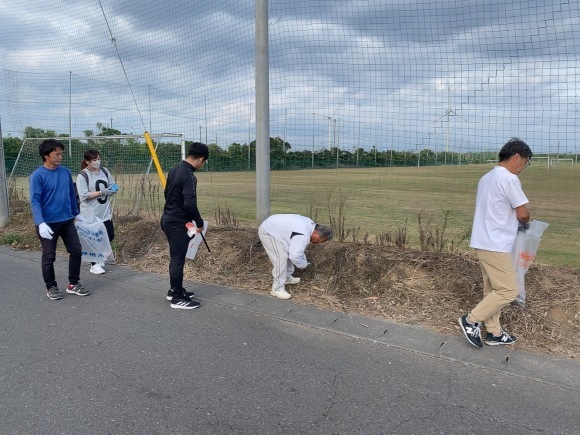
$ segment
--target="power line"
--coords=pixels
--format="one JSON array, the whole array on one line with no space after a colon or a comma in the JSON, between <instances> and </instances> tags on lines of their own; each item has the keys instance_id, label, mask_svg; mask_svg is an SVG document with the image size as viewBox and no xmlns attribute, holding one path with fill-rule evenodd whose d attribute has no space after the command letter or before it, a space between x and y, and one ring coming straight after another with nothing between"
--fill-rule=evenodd
<instances>
[{"instance_id":1,"label":"power line","mask_svg":"<svg viewBox=\"0 0 580 435\"><path fill-rule=\"evenodd\" d=\"M102 5L101 0L99 0L99 4L103 14L110 35L110 39L114 46L118 57L126 80L134 102L140 119L142 123L144 131L146 129L145 124L142 116L134 93L129 79L126 70L116 43L116 38L113 36L112 31L107 19L104 9Z\"/></svg>"}]
</instances>

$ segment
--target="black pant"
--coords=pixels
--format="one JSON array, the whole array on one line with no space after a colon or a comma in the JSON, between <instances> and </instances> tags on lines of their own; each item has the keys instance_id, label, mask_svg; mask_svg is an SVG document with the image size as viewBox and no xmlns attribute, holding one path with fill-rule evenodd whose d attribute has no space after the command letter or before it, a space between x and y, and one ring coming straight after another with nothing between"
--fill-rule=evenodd
<instances>
[{"instance_id":1,"label":"black pant","mask_svg":"<svg viewBox=\"0 0 580 435\"><path fill-rule=\"evenodd\" d=\"M114 227L112 221L113 220L105 220L107 221L103 221L103 223L107 231L109 242L112 242L114 238L115 234L114 231ZM95 265L96 264L95 262L91 262L91 265Z\"/></svg>"},{"instance_id":2,"label":"black pant","mask_svg":"<svg viewBox=\"0 0 580 435\"><path fill-rule=\"evenodd\" d=\"M82 251L81 245L76 228L74 224L74 219L61 222L47 223L53 232L51 240L41 238L36 226L36 232L41 242L42 248L42 275L47 289L57 285L54 268L54 263L56 259L56 249L59 236L63 241L69 256L69 277L68 275L69 284L77 284L80 280L80 274Z\"/></svg>"},{"instance_id":3,"label":"black pant","mask_svg":"<svg viewBox=\"0 0 580 435\"><path fill-rule=\"evenodd\" d=\"M189 243L191 239L187 236L186 221L178 219L163 214L161 221L161 227L165 234L169 244L170 262L169 266L170 284L170 288L176 293L184 293L183 283L184 265Z\"/></svg>"}]
</instances>

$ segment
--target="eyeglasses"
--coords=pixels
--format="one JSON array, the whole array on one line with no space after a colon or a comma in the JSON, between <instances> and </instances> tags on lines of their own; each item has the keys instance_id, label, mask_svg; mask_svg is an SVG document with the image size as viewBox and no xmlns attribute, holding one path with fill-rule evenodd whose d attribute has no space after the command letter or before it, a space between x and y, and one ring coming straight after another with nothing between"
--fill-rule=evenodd
<instances>
[{"instance_id":1,"label":"eyeglasses","mask_svg":"<svg viewBox=\"0 0 580 435\"><path fill-rule=\"evenodd\" d=\"M531 157L529 157L527 158L518 153L517 155L522 159L524 160L524 168L529 166L531 163Z\"/></svg>"}]
</instances>

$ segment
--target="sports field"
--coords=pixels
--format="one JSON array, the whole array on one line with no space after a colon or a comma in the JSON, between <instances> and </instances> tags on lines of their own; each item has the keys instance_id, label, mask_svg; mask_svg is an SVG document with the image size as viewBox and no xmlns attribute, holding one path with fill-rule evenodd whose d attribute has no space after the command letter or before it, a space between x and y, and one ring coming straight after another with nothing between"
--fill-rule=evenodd
<instances>
[{"instance_id":1,"label":"sports field","mask_svg":"<svg viewBox=\"0 0 580 435\"><path fill-rule=\"evenodd\" d=\"M271 213L295 213L315 216L321 223L330 223L330 214L337 222L340 211L344 216L344 226L348 229L356 228L359 242L365 233L377 235L387 232L393 234L400 228L406 227L412 245L419 246L419 234L418 215L422 216L423 227L430 225L433 232L443 230L446 213L447 224L443 238L455 246L471 226L478 179L491 169L492 165L467 165L451 167L385 168L288 171L275 171L271 173ZM580 266L580 171L574 167L551 170L531 165L519 175L529 200L532 217L549 223L550 227L544 235L538 254L538 261L554 264ZM221 173L199 172L198 177L199 204L202 211L228 208L243 222L253 222L255 218L255 173ZM466 239L460 247L466 250L468 243Z\"/></svg>"},{"instance_id":2,"label":"sports field","mask_svg":"<svg viewBox=\"0 0 580 435\"><path fill-rule=\"evenodd\" d=\"M393 239L401 229L407 229L407 239L411 247L420 247L418 218L421 214L423 231L436 236L445 249L468 249L468 241L464 235L469 233L472 220L476 189L479 178L491 169L493 165L466 165L460 166L381 168L348 168L317 170L271 171L271 213L296 213L310 216L322 223L333 223L336 231L340 229L348 241L363 242L366 233L372 242L377 235L389 234ZM532 164L520 174L524 191L529 198L532 217L550 223L538 251L537 262L580 267L580 168L576 166L562 167L554 170ZM214 223L226 217L237 220L242 225L255 225L255 172L211 172L201 171L197 173L199 206L204 218ZM128 213L135 203L141 177L113 172L121 189L115 200L114 206L116 214ZM150 216L158 215L163 205L163 198L157 175L150 173L140 203L140 211ZM17 182L20 192L25 192L27 180L21 179Z\"/></svg>"}]
</instances>

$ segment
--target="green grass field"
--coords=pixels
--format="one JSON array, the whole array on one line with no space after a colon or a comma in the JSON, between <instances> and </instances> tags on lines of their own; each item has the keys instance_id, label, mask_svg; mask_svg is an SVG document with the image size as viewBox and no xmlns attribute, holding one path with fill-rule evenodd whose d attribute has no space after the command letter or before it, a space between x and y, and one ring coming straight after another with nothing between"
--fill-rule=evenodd
<instances>
[{"instance_id":1,"label":"green grass field","mask_svg":"<svg viewBox=\"0 0 580 435\"><path fill-rule=\"evenodd\" d=\"M477 184L480 177L491 169L493 165L466 165L449 167L356 168L288 171L275 171L271 173L271 213L293 213L309 215L321 223L330 223L331 217L337 222L340 212L344 217L343 229L350 231L346 240L353 240L353 228L356 241L361 241L366 233L375 235L396 233L398 228L406 228L411 246L420 247L418 217L420 213L424 229L428 224L433 232L443 231L445 214L447 221L442 239L446 240L448 249L456 246L471 225ZM580 167L572 166L550 169L533 164L520 174L524 191L529 198L532 217L549 223L538 252L537 261L558 265L580 266L580 207L578 199L580 191ZM204 218L215 222L216 210L226 211L243 225L256 225L255 172L197 172L199 206ZM134 175L114 174L121 189L115 200L116 213L123 214L134 208L137 198L137 187L142 178ZM151 174L145 184L145 194L140 198L139 207L141 213L157 217L163 205L162 192L157 174ZM21 192L26 194L27 180L22 178L16 183ZM468 238L460 245L460 249L468 249Z\"/></svg>"},{"instance_id":2,"label":"green grass field","mask_svg":"<svg viewBox=\"0 0 580 435\"><path fill-rule=\"evenodd\" d=\"M318 221L329 224L329 208L334 207L333 214L337 214L341 197L344 201L345 228L360 228L359 234L393 232L406 225L411 243L419 247L418 216L421 212L423 223L430 222L433 229L442 229L446 209L448 213L446 233L448 241L459 241L471 225L478 179L492 166L470 165L450 167L387 168L289 171L276 171L271 173L271 213L315 214ZM531 165L520 176L524 190L529 199L533 218L547 222L551 225L544 236L538 252L538 261L561 265L580 266L580 206L577 201L580 190L580 169L573 167L551 170ZM201 210L213 211L216 204L229 207L243 221L253 222L255 218L255 173L202 173L198 175ZM461 246L466 249L469 241L465 241Z\"/></svg>"}]
</instances>

